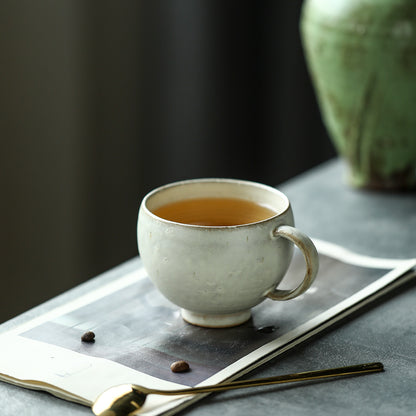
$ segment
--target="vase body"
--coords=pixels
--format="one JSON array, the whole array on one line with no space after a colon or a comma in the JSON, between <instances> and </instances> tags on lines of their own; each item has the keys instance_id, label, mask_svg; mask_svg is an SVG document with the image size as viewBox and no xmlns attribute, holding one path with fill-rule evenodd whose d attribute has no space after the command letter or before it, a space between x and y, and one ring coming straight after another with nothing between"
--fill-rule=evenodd
<instances>
[{"instance_id":1,"label":"vase body","mask_svg":"<svg viewBox=\"0 0 416 416\"><path fill-rule=\"evenodd\" d=\"M336 149L349 165L349 181L353 186L386 189L410 189L416 187L416 0L306 0L303 6L300 26L305 55L323 120Z\"/></svg>"}]
</instances>

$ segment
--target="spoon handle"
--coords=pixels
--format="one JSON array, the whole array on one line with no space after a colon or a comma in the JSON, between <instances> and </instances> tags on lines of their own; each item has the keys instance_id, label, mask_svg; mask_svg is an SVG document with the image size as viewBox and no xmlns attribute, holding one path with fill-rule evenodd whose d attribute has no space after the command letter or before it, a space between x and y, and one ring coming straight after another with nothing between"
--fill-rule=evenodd
<instances>
[{"instance_id":1,"label":"spoon handle","mask_svg":"<svg viewBox=\"0 0 416 416\"><path fill-rule=\"evenodd\" d=\"M204 393L220 391L243 388L267 385L278 384L301 381L336 377L352 375L364 374L383 371L384 368L382 363L378 362L368 363L343 367L329 369L310 371L264 378L220 383L220 384L189 388L167 391L169 390L152 390L148 393L168 395L191 394Z\"/></svg>"}]
</instances>

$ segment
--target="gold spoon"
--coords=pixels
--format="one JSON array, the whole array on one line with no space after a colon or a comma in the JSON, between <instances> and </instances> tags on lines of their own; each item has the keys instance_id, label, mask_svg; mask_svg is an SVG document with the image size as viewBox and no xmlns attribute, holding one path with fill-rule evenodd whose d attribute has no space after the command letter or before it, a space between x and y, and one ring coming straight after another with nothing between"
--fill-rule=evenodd
<instances>
[{"instance_id":1,"label":"gold spoon","mask_svg":"<svg viewBox=\"0 0 416 416\"><path fill-rule=\"evenodd\" d=\"M299 381L321 379L342 376L379 372L383 371L383 363L376 362L336 368L311 371L265 378L221 383L220 384L173 390L162 390L147 388L142 386L131 384L125 384L109 388L97 397L92 407L93 413L98 416L127 416L135 414L144 405L147 395L151 394L166 395L181 395L214 392L242 388L266 385L286 383Z\"/></svg>"}]
</instances>

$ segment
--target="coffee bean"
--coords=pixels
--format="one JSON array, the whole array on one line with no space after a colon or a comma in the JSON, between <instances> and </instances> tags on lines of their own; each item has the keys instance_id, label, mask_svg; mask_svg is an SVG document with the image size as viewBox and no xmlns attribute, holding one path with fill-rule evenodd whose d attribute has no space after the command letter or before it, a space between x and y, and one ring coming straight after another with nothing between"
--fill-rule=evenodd
<instances>
[{"instance_id":1,"label":"coffee bean","mask_svg":"<svg viewBox=\"0 0 416 416\"><path fill-rule=\"evenodd\" d=\"M94 332L90 331L88 331L84 333L81 338L82 342L92 343L95 342L95 336Z\"/></svg>"},{"instance_id":2,"label":"coffee bean","mask_svg":"<svg viewBox=\"0 0 416 416\"><path fill-rule=\"evenodd\" d=\"M257 331L263 333L270 333L274 332L277 328L274 326L263 326L265 327L261 327L257 328Z\"/></svg>"},{"instance_id":3,"label":"coffee bean","mask_svg":"<svg viewBox=\"0 0 416 416\"><path fill-rule=\"evenodd\" d=\"M190 366L189 365L186 361L182 360L180 360L171 364L170 369L171 367L171 371L177 373L186 372L190 370Z\"/></svg>"}]
</instances>

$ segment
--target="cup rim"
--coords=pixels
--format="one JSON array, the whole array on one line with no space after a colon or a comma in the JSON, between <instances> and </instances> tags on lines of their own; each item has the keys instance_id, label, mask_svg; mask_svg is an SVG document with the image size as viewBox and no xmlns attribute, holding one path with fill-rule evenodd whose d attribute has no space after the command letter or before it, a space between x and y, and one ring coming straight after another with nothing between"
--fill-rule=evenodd
<instances>
[{"instance_id":1,"label":"cup rim","mask_svg":"<svg viewBox=\"0 0 416 416\"><path fill-rule=\"evenodd\" d=\"M202 229L233 229L253 226L273 220L285 214L290 208L290 202L287 196L276 188L262 183L253 181L229 178L197 178L195 179L190 179L177 181L160 186L147 193L143 199L140 206L140 210L142 210L148 215L154 219L166 223L187 228ZM284 202L284 208L272 216L255 222L233 225L202 225L182 223L166 219L158 216L149 209L147 205L150 199L159 193L172 188L177 187L195 184L196 183L226 183L258 188L280 197Z\"/></svg>"}]
</instances>

